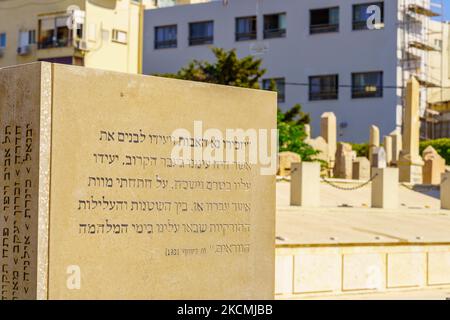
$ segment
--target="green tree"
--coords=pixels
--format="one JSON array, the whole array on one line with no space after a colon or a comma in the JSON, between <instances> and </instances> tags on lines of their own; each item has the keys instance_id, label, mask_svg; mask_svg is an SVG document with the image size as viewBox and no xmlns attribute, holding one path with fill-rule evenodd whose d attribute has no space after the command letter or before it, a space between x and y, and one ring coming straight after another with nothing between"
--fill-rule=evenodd
<instances>
[{"instance_id":1,"label":"green tree","mask_svg":"<svg viewBox=\"0 0 450 320\"><path fill-rule=\"evenodd\" d=\"M279 108L277 114L277 124L279 132L279 152L288 151L295 152L301 156L302 161L314 161L314 156L320 153L304 141L307 137L305 130L305 124L309 124L310 120L310 116L302 111L301 105L297 104L286 112L282 112Z\"/></svg>"},{"instance_id":2,"label":"green tree","mask_svg":"<svg viewBox=\"0 0 450 320\"><path fill-rule=\"evenodd\" d=\"M261 68L262 63L262 59L256 59L252 56L248 56L241 59L237 56L235 49L228 51L221 48L211 48L216 60L212 63L205 61L194 60L175 74L165 74L161 76L196 81L226 85L249 88L259 89L260 78L265 74L266 70Z\"/></svg>"},{"instance_id":3,"label":"green tree","mask_svg":"<svg viewBox=\"0 0 450 320\"><path fill-rule=\"evenodd\" d=\"M249 56L242 58L238 58L235 49L228 51L221 48L211 48L216 60L211 62L195 60L190 63L181 69L175 74L162 74L161 76L187 80L204 82L248 88L259 89L262 76L266 73L266 69L262 69L262 60ZM312 161L314 155L319 153L305 142L306 134L304 125L310 123L310 116L302 111L301 105L297 104L289 110L283 113L279 108L277 114L277 121L279 132L279 145L280 151L291 151L299 154L303 161ZM276 85L274 81L270 82L269 90L276 91Z\"/></svg>"}]
</instances>

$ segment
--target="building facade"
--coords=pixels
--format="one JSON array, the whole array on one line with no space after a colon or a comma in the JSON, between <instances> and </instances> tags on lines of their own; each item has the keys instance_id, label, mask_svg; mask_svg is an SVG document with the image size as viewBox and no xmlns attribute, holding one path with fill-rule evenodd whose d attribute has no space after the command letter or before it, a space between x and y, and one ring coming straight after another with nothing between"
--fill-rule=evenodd
<instances>
[{"instance_id":1,"label":"building facade","mask_svg":"<svg viewBox=\"0 0 450 320\"><path fill-rule=\"evenodd\" d=\"M441 79L441 85L437 88L432 87L428 89L428 106L427 111L424 117L422 136L429 139L450 138L450 57L449 53L450 45L450 24L447 22L442 24L434 22L431 25L431 31L430 42L436 46L442 48L441 52L437 51L430 52L430 72L434 79Z\"/></svg>"},{"instance_id":2,"label":"building facade","mask_svg":"<svg viewBox=\"0 0 450 320\"><path fill-rule=\"evenodd\" d=\"M142 17L144 8L140 1L124 0L70 0L54 1L44 0L40 1L28 0L0 0L0 67L38 61L47 61L51 62L78 65L121 72L140 73L141 69Z\"/></svg>"},{"instance_id":3,"label":"building facade","mask_svg":"<svg viewBox=\"0 0 450 320\"><path fill-rule=\"evenodd\" d=\"M321 114L328 111L334 112L338 120L338 136L341 141L363 142L368 140L370 124L377 125L384 136L401 127L403 114L404 84L411 75L424 78L429 76L423 70L429 53L420 45L428 42L426 26L434 15L429 0L313 0L304 1L292 0L230 0L146 10L144 19L143 70L144 74L174 73L194 59L201 60L212 60L211 46L237 50L239 56L253 55L263 59L263 66L267 71L261 84L266 89L273 78L277 84L280 107L285 110L299 102L312 117L313 135L318 134ZM407 68L407 59L413 52L417 60L414 68ZM421 96L423 113L426 107L427 92L424 88ZM411 27L416 20L420 26ZM426 84L428 79L422 79L422 83Z\"/></svg>"}]
</instances>

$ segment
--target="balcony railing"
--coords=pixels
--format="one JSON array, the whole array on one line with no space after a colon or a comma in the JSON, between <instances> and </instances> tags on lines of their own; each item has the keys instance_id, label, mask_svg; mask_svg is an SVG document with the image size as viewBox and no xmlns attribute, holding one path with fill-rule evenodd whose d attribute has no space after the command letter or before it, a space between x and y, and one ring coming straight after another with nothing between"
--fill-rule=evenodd
<instances>
[{"instance_id":1,"label":"balcony railing","mask_svg":"<svg viewBox=\"0 0 450 320\"><path fill-rule=\"evenodd\" d=\"M155 41L155 49L176 48L177 46L177 40L175 39L173 39L171 40Z\"/></svg>"},{"instance_id":2,"label":"balcony railing","mask_svg":"<svg viewBox=\"0 0 450 320\"><path fill-rule=\"evenodd\" d=\"M367 23L367 21L353 21L353 30L367 30L369 29ZM384 28L384 24L382 21L381 23L375 24L373 26L375 30L382 29Z\"/></svg>"},{"instance_id":3,"label":"balcony railing","mask_svg":"<svg viewBox=\"0 0 450 320\"><path fill-rule=\"evenodd\" d=\"M335 89L331 91L312 92L311 91L309 95L309 99L310 101L323 100L334 100L338 99L338 93Z\"/></svg>"},{"instance_id":4,"label":"balcony railing","mask_svg":"<svg viewBox=\"0 0 450 320\"><path fill-rule=\"evenodd\" d=\"M316 24L314 25L310 25L310 34L328 33L331 32L338 32L339 30L339 24Z\"/></svg>"},{"instance_id":5,"label":"balcony railing","mask_svg":"<svg viewBox=\"0 0 450 320\"><path fill-rule=\"evenodd\" d=\"M207 36L205 37L193 37L189 38L189 45L191 46L208 44L212 44L213 42L213 36Z\"/></svg>"},{"instance_id":6,"label":"balcony railing","mask_svg":"<svg viewBox=\"0 0 450 320\"><path fill-rule=\"evenodd\" d=\"M48 38L38 42L38 49L42 49L59 48L72 46L72 39L70 38L59 38L61 39L55 38L57 39L52 38Z\"/></svg>"},{"instance_id":7,"label":"balcony railing","mask_svg":"<svg viewBox=\"0 0 450 320\"><path fill-rule=\"evenodd\" d=\"M367 98L382 97L383 93L382 92L382 88L374 85L375 86L361 86L353 87L352 90L352 98Z\"/></svg>"},{"instance_id":8,"label":"balcony railing","mask_svg":"<svg viewBox=\"0 0 450 320\"><path fill-rule=\"evenodd\" d=\"M257 37L257 33L255 32L239 32L235 34L235 37L236 41L242 41L251 40L255 40Z\"/></svg>"},{"instance_id":9,"label":"balcony railing","mask_svg":"<svg viewBox=\"0 0 450 320\"><path fill-rule=\"evenodd\" d=\"M279 29L265 29L264 32L264 37L265 39L276 38L281 38L286 36L286 29L282 28L284 29L277 28Z\"/></svg>"}]
</instances>

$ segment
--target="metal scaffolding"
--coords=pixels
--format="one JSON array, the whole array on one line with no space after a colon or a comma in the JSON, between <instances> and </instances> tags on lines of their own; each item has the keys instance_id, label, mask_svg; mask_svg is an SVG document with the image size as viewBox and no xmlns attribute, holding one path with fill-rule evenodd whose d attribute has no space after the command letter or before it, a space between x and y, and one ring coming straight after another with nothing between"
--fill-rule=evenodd
<instances>
[{"instance_id":1,"label":"metal scaffolding","mask_svg":"<svg viewBox=\"0 0 450 320\"><path fill-rule=\"evenodd\" d=\"M444 32L443 13L444 7L443 0L401 0L399 15L401 38L401 52L400 60L402 79L402 87L406 87L407 82L411 76L415 76L421 85L420 98L420 107L422 120L421 139L432 138L429 133L434 131L427 127L433 123L429 117L434 118L436 113L427 111L428 93L430 89L443 88L443 38ZM406 90L402 90L401 99L401 104L404 109ZM430 59L430 57L437 57L437 59Z\"/></svg>"}]
</instances>

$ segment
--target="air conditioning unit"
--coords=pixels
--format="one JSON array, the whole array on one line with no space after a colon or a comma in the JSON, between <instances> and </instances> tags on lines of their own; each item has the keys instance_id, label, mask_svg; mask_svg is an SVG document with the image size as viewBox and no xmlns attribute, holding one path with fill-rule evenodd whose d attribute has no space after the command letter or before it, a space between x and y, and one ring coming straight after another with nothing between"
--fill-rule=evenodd
<instances>
[{"instance_id":1,"label":"air conditioning unit","mask_svg":"<svg viewBox=\"0 0 450 320\"><path fill-rule=\"evenodd\" d=\"M21 46L17 48L17 54L21 56L29 55L31 52L31 47L28 45L24 46Z\"/></svg>"},{"instance_id":2,"label":"air conditioning unit","mask_svg":"<svg viewBox=\"0 0 450 320\"><path fill-rule=\"evenodd\" d=\"M77 40L76 43L76 48L79 50L84 51L88 51L88 46L87 41L83 40Z\"/></svg>"}]
</instances>

